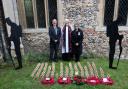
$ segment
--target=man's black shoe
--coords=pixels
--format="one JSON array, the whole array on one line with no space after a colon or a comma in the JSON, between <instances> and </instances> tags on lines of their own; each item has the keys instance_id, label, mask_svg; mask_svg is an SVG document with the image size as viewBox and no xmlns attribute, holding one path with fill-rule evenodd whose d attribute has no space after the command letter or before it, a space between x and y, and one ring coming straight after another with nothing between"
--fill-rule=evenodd
<instances>
[{"instance_id":1,"label":"man's black shoe","mask_svg":"<svg viewBox=\"0 0 128 89\"><path fill-rule=\"evenodd\" d=\"M55 61L54 59L54 62L58 62L57 58Z\"/></svg>"},{"instance_id":2,"label":"man's black shoe","mask_svg":"<svg viewBox=\"0 0 128 89\"><path fill-rule=\"evenodd\" d=\"M80 60L75 60L75 62L80 62Z\"/></svg>"},{"instance_id":3,"label":"man's black shoe","mask_svg":"<svg viewBox=\"0 0 128 89\"><path fill-rule=\"evenodd\" d=\"M15 68L15 70L18 70L22 68L23 67L19 67Z\"/></svg>"},{"instance_id":4,"label":"man's black shoe","mask_svg":"<svg viewBox=\"0 0 128 89\"><path fill-rule=\"evenodd\" d=\"M108 67L111 69L117 69L117 67Z\"/></svg>"}]
</instances>

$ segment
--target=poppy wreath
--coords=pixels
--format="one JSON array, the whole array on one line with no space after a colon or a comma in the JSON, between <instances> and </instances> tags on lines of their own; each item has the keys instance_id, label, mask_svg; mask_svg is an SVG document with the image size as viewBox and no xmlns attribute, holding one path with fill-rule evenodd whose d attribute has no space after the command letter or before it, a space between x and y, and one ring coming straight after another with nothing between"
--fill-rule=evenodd
<instances>
[{"instance_id":1,"label":"poppy wreath","mask_svg":"<svg viewBox=\"0 0 128 89\"><path fill-rule=\"evenodd\" d=\"M109 77L105 78L102 78L101 80L101 84L108 85L113 85L114 83L114 81Z\"/></svg>"},{"instance_id":2,"label":"poppy wreath","mask_svg":"<svg viewBox=\"0 0 128 89\"><path fill-rule=\"evenodd\" d=\"M45 78L41 80L41 84L54 84L55 82L54 77L49 77L51 78Z\"/></svg>"},{"instance_id":3,"label":"poppy wreath","mask_svg":"<svg viewBox=\"0 0 128 89\"><path fill-rule=\"evenodd\" d=\"M58 83L61 84L70 84L74 81L70 78L72 77L65 77L67 78L61 77L58 78Z\"/></svg>"},{"instance_id":4,"label":"poppy wreath","mask_svg":"<svg viewBox=\"0 0 128 89\"><path fill-rule=\"evenodd\" d=\"M83 85L85 81L85 78L80 76L74 76L74 80L77 85Z\"/></svg>"},{"instance_id":5,"label":"poppy wreath","mask_svg":"<svg viewBox=\"0 0 128 89\"><path fill-rule=\"evenodd\" d=\"M89 85L97 85L101 84L101 81L98 77L94 76L92 77L90 77L86 78L85 83L87 83Z\"/></svg>"}]
</instances>

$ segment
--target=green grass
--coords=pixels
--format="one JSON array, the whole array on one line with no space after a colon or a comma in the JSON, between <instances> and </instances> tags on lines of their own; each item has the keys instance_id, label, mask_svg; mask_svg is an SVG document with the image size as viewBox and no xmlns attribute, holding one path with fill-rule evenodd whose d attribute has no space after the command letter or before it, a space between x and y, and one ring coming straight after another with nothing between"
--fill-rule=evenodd
<instances>
[{"instance_id":1,"label":"green grass","mask_svg":"<svg viewBox=\"0 0 128 89\"><path fill-rule=\"evenodd\" d=\"M82 65L86 65L87 61L90 62L94 61L98 69L100 66L104 69L105 73L109 73L110 74L112 78L115 82L113 86L106 86L104 85L92 86L84 84L85 85L77 85L73 84L69 85L60 85L56 83L55 84L50 86L43 85L42 86L38 80L35 80L30 77L30 75L37 64L37 62L30 62L24 63L23 69L17 71L12 69L14 67L8 66L4 67L0 66L0 89L47 89L45 88L50 89L128 89L128 61L126 60L124 60L120 61L120 62L119 66L117 70L114 70L108 69L108 61L104 58L96 58L92 59L81 59L81 63ZM56 69L59 74L59 68L60 68L59 66L61 61L60 60L57 64L56 62ZM64 62L64 64L68 64L68 62ZM72 63L74 63L73 60ZM115 63L116 65L116 62Z\"/></svg>"}]
</instances>

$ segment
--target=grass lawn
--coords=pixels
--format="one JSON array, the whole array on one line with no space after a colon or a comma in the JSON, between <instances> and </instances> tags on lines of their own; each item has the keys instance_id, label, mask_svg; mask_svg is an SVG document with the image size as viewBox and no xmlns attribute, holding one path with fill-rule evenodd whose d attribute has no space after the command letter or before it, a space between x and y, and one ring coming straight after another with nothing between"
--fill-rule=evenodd
<instances>
[{"instance_id":1,"label":"grass lawn","mask_svg":"<svg viewBox=\"0 0 128 89\"><path fill-rule=\"evenodd\" d=\"M33 70L37 64L37 62L28 63L24 63L23 69L17 71L12 69L12 67L7 67L9 66L4 67L0 66L0 89L128 89L128 61L126 60L124 60L120 61L120 62L119 66L117 70L108 69L108 61L104 58L97 58L93 59L81 59L81 64L84 65L88 62L86 61L90 62L94 61L98 69L100 66L104 69L105 73L109 73L110 74L112 78L115 82L113 86L106 86L104 85L92 86L84 84L85 85L77 85L73 84L69 85L60 85L56 83L55 84L51 86L41 85L39 81L37 80L32 79L30 76ZM56 62L56 73L57 71L59 75L59 68L60 68L59 66L61 61L60 60L57 64ZM68 62L64 62L64 64L68 64ZM72 63L74 63L73 61ZM115 63L116 65L116 62Z\"/></svg>"}]
</instances>

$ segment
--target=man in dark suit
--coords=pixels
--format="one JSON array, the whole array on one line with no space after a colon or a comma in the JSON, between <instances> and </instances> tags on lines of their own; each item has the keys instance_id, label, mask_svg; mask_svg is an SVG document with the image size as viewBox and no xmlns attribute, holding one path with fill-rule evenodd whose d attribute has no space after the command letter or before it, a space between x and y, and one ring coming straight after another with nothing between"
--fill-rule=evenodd
<instances>
[{"instance_id":1,"label":"man in dark suit","mask_svg":"<svg viewBox=\"0 0 128 89\"><path fill-rule=\"evenodd\" d=\"M10 18L6 18L6 22L11 28L11 36L9 38L10 44L12 40L13 44L14 42L15 51L18 62L19 66L15 69L18 69L22 68L22 58L20 48L20 39L22 35L22 29L20 25L18 25L10 20ZM11 54L11 53L10 52L10 54Z\"/></svg>"},{"instance_id":2,"label":"man in dark suit","mask_svg":"<svg viewBox=\"0 0 128 89\"><path fill-rule=\"evenodd\" d=\"M82 53L82 49L83 35L83 31L79 28L79 24L75 24L75 28L74 32L73 30L71 34L72 38L71 36L72 40L72 52L74 56L75 54L75 60L76 62L80 61L80 56Z\"/></svg>"},{"instance_id":3,"label":"man in dark suit","mask_svg":"<svg viewBox=\"0 0 128 89\"><path fill-rule=\"evenodd\" d=\"M50 45L50 60L56 62L57 60L57 54L60 42L61 32L61 28L57 26L57 20L55 19L53 19L52 22L53 27L52 25L49 29Z\"/></svg>"},{"instance_id":4,"label":"man in dark suit","mask_svg":"<svg viewBox=\"0 0 128 89\"><path fill-rule=\"evenodd\" d=\"M123 35L119 35L118 30L118 26L121 20L122 19L117 19L116 21L112 21L108 26L107 24L107 37L109 37L109 68L111 69L115 69L117 68L112 66L113 64L114 56L115 52L115 48L117 40L121 40L120 39L122 40L123 39Z\"/></svg>"}]
</instances>

